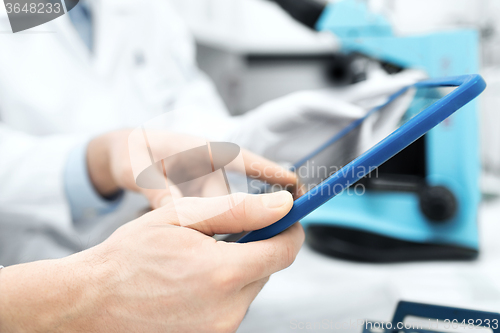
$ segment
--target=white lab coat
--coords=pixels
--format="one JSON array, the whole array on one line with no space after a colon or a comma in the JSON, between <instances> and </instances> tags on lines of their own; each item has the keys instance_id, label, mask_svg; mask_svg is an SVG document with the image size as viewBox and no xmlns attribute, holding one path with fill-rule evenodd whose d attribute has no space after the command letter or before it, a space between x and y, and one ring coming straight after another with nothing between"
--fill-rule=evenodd
<instances>
[{"instance_id":1,"label":"white lab coat","mask_svg":"<svg viewBox=\"0 0 500 333\"><path fill-rule=\"evenodd\" d=\"M226 116L226 111L213 86L196 67L194 42L187 29L166 0L92 0L95 36L94 55L90 53L77 34L67 15L36 28L18 34L0 33L0 263L5 264L65 256L88 247L103 240L119 225L133 218L144 203L129 195L116 213L98 218L90 218L76 226L71 220L69 207L64 193L63 172L69 152L81 141L114 129L135 127L170 109L193 105L191 118L205 116ZM0 31L11 30L5 12L0 14Z\"/></svg>"}]
</instances>

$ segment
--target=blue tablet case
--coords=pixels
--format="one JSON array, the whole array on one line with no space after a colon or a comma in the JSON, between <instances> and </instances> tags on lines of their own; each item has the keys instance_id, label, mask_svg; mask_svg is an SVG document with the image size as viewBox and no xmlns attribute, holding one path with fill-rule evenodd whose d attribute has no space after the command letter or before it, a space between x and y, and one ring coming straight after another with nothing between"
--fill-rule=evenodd
<instances>
[{"instance_id":1,"label":"blue tablet case","mask_svg":"<svg viewBox=\"0 0 500 333\"><path fill-rule=\"evenodd\" d=\"M365 117L356 121L311 154L295 165L300 165L312 157L325 149L358 126L368 117L382 108L411 88L457 87L455 90L418 114L379 143L347 165L305 195L296 200L290 212L279 221L265 228L251 232L242 237L238 242L244 243L268 239L282 232L340 193L339 188L343 189L347 188L414 142L458 110L481 94L486 89L486 83L480 75L465 75L454 77L425 80L397 92L383 105L370 111ZM359 170L366 170L365 174L360 174Z\"/></svg>"}]
</instances>

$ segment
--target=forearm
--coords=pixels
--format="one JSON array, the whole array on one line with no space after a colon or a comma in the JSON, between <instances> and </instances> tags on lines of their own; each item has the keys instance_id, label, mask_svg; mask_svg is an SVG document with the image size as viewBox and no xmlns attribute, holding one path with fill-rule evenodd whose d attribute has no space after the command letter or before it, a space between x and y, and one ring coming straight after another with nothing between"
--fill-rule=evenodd
<instances>
[{"instance_id":1,"label":"forearm","mask_svg":"<svg viewBox=\"0 0 500 333\"><path fill-rule=\"evenodd\" d=\"M42 261L8 267L0 271L0 332L5 333L30 332L66 332L74 325L76 321L89 320L97 310L96 302L98 294L94 277L98 269L92 271L85 261L78 260L79 254L59 260ZM80 327L89 327L90 321L86 326L80 325Z\"/></svg>"}]
</instances>

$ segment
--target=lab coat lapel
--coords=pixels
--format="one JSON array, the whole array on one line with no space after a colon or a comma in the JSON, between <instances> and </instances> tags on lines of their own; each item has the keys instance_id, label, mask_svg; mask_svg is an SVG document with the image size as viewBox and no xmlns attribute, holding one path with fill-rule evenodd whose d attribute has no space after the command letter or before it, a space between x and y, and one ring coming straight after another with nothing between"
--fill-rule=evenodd
<instances>
[{"instance_id":1,"label":"lab coat lapel","mask_svg":"<svg viewBox=\"0 0 500 333\"><path fill-rule=\"evenodd\" d=\"M61 40L61 44L80 61L82 66L91 66L92 56L89 50L85 44L81 39L71 21L68 15L64 15L50 22L51 28L55 31L57 35Z\"/></svg>"},{"instance_id":2,"label":"lab coat lapel","mask_svg":"<svg viewBox=\"0 0 500 333\"><path fill-rule=\"evenodd\" d=\"M122 52L127 42L127 36L130 36L130 30L132 26L134 12L127 0L88 0L93 16L93 23L94 43L92 52L89 50L78 34L68 15L65 15L49 23L57 33L63 45L80 60L81 64L88 67L97 75L103 77L111 75L118 64Z\"/></svg>"},{"instance_id":3,"label":"lab coat lapel","mask_svg":"<svg viewBox=\"0 0 500 333\"><path fill-rule=\"evenodd\" d=\"M134 20L136 7L140 2L125 0L91 0L94 11L94 46L95 60L94 65L98 75L105 77L112 75L115 70L122 62L123 57L127 55L127 46L133 34Z\"/></svg>"}]
</instances>

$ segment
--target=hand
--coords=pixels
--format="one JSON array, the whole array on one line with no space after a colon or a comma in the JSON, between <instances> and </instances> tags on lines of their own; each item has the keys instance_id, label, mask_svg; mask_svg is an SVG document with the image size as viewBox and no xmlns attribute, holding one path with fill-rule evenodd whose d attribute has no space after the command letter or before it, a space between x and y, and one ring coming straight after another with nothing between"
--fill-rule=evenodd
<instances>
[{"instance_id":1,"label":"hand","mask_svg":"<svg viewBox=\"0 0 500 333\"><path fill-rule=\"evenodd\" d=\"M278 220L288 213L293 204L292 196L286 191L262 195L235 194L231 197L205 198L182 198L175 207L171 204L151 212L119 229L105 242L88 250L63 259L7 267L0 272L0 331L5 333L24 332L88 332L92 333L163 332L234 332L241 322L250 304L266 283L270 275L289 266L294 260L304 240L303 228L298 223L273 239L252 243L242 244L219 242L210 237L215 233L235 233L263 228ZM234 196L243 196L244 200L230 211L213 218L203 219L204 213L230 199L235 200ZM187 227L180 227L177 215L187 216L198 222Z\"/></svg>"},{"instance_id":2,"label":"hand","mask_svg":"<svg viewBox=\"0 0 500 333\"><path fill-rule=\"evenodd\" d=\"M175 186L169 186L164 189L148 189L139 187L136 182L131 161L130 151L144 150L142 146L135 147L136 142L129 139L131 130L123 130L106 134L94 139L89 143L87 151L87 162L90 178L97 191L103 196L111 196L120 189L130 190L142 193L149 201L153 209L159 208L172 200L172 197L187 196L183 191L177 190ZM242 150L245 169L238 171L245 172L249 177L257 178L293 191L298 188L296 175L287 171L278 165L252 153ZM155 160L160 161L163 157L201 145L200 138L163 131L157 131L148 134L151 145L155 145L154 154ZM205 194L204 196L217 196L222 192L217 192L217 185L213 178L205 177L202 185L198 184L201 192L209 187L212 195ZM184 173L195 172L196 165L201 164L194 160L187 166L181 161L175 161L171 167ZM162 170L158 170L160 184L164 182ZM196 195L190 192L188 196L203 196L200 192ZM223 194L227 194L227 189L224 184ZM146 150L143 154L149 157ZM187 190L184 186L181 190Z\"/></svg>"}]
</instances>

